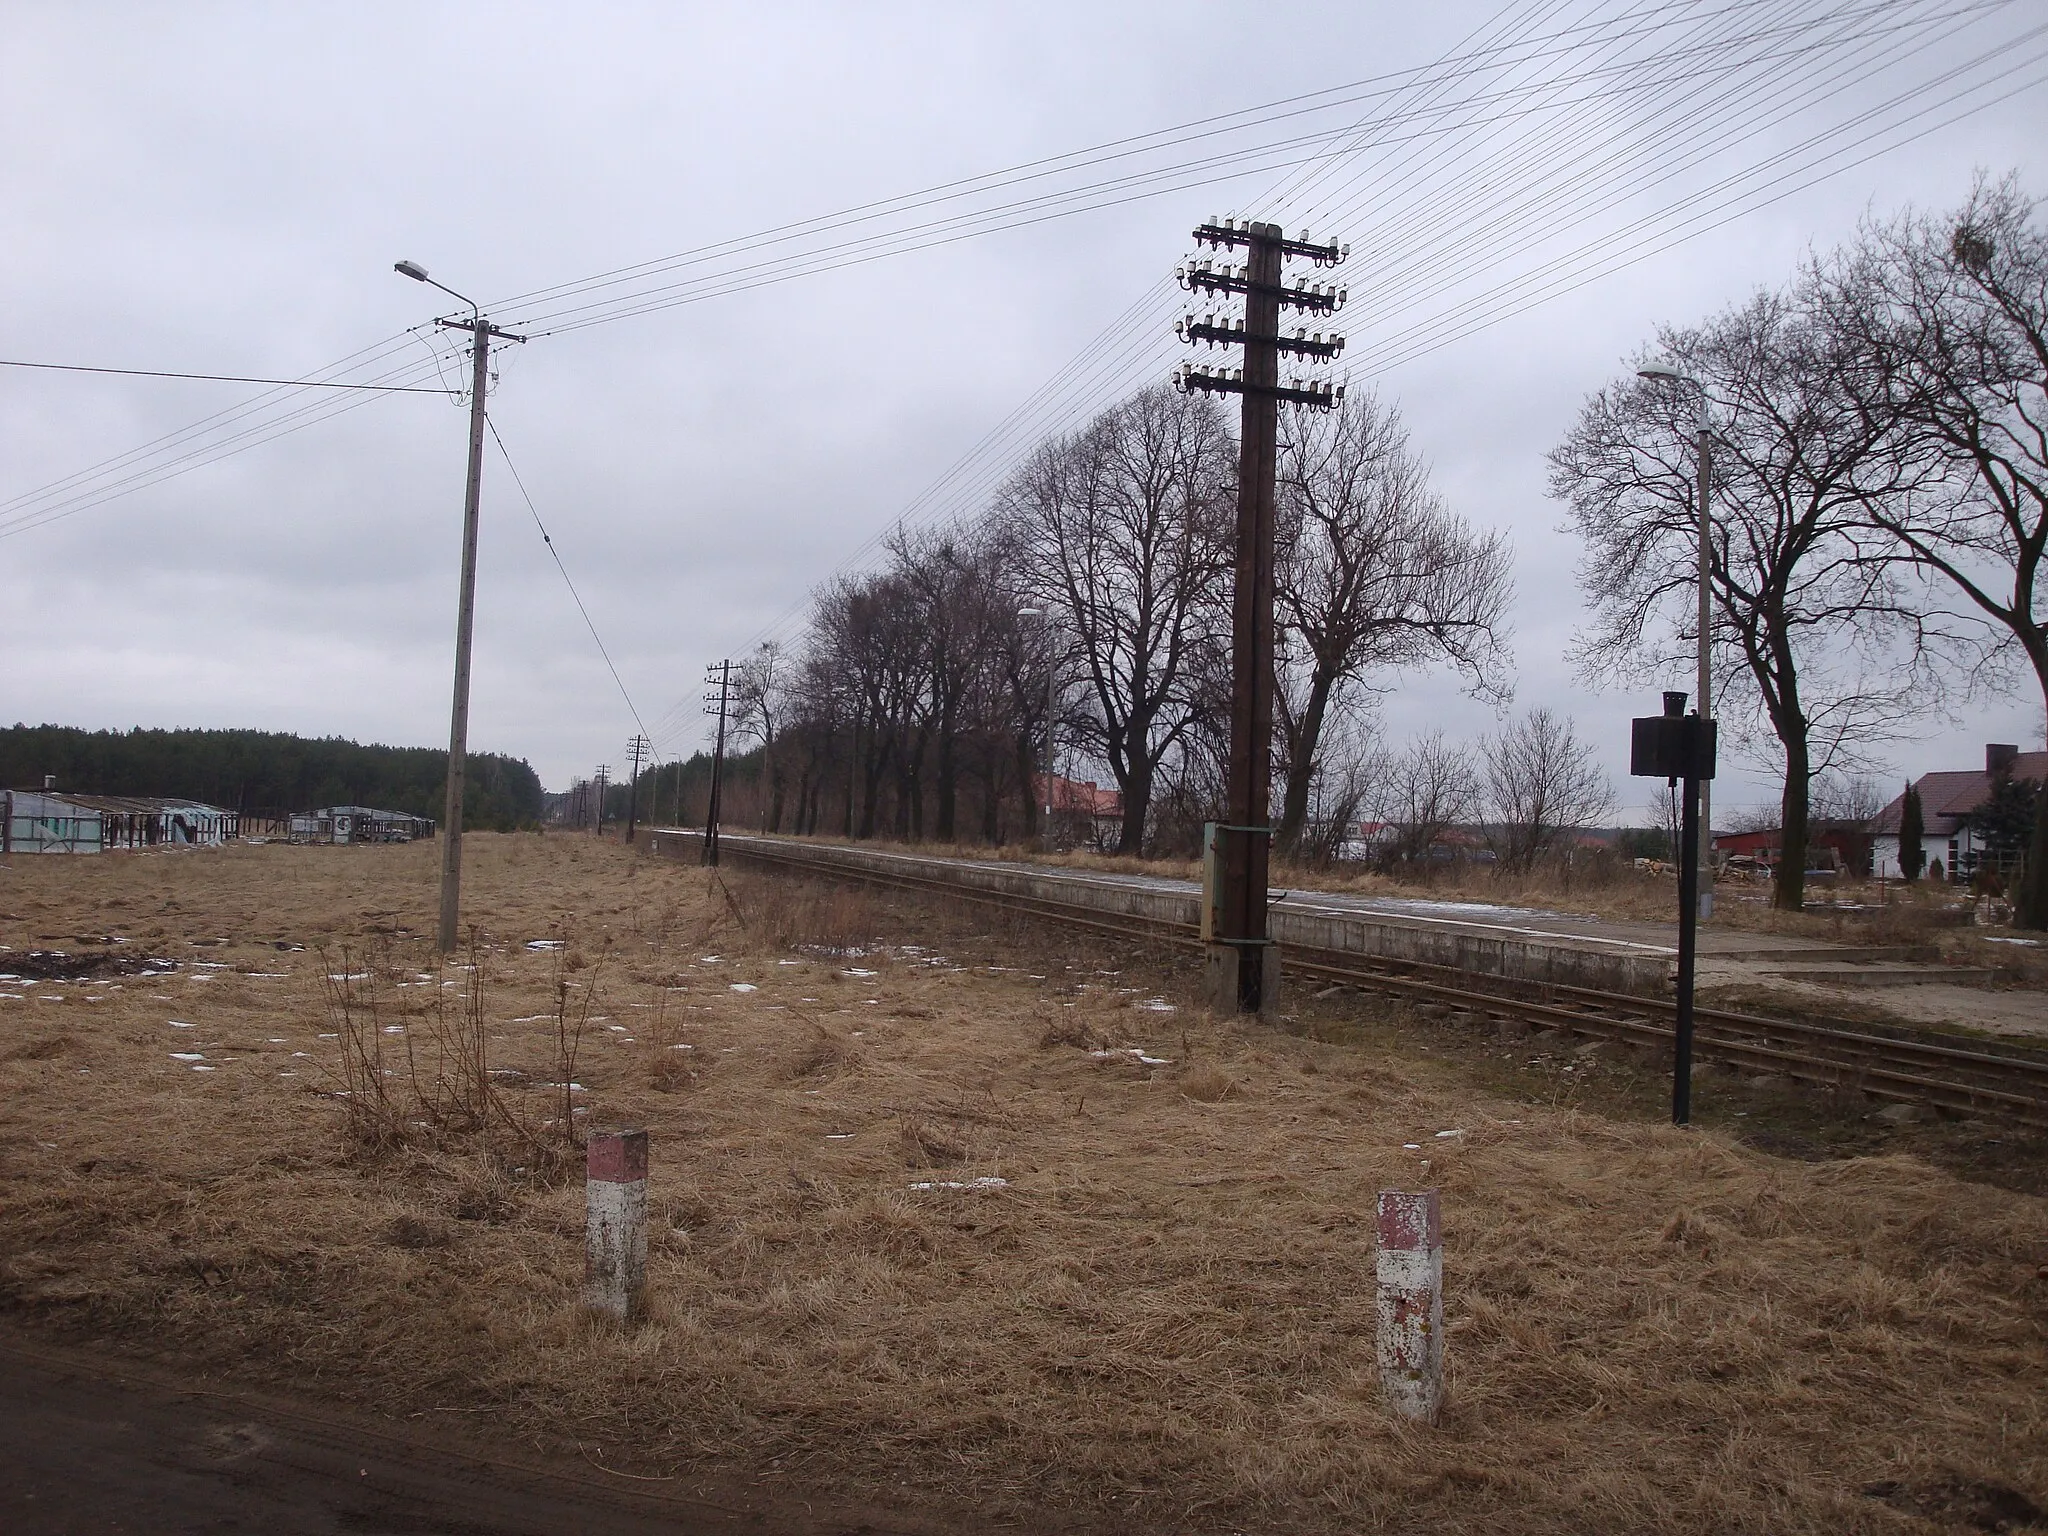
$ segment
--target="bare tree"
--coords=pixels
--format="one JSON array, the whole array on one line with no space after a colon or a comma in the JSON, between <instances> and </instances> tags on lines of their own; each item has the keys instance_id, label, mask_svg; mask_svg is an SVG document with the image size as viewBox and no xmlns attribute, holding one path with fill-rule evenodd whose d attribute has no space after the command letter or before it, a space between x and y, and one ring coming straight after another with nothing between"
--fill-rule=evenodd
<instances>
[{"instance_id":1,"label":"bare tree","mask_svg":"<svg viewBox=\"0 0 2048 1536\"><path fill-rule=\"evenodd\" d=\"M1862 761L1858 752L1927 704L1929 651L1944 642L1894 562L1873 558L1853 534L1872 489L1906 495L1919 472L1891 447L1891 432L1840 390L1841 360L1830 331L1795 299L1765 291L1698 328L1663 330L1660 350L1704 385L1713 404L1712 593L1719 676L1730 685L1722 702L1701 702L1737 727L1760 714L1783 759L1779 819L1785 852L1776 875L1774 904L1792 911L1802 907L1811 781L1821 772ZM1689 441L1696 402L1665 386L1634 379L1604 389L1587 403L1567 440L1550 454L1552 494L1568 503L1585 551L1578 576L1594 614L1575 651L1582 674L1595 679L1669 675L1697 646L1697 517Z\"/></svg>"},{"instance_id":2,"label":"bare tree","mask_svg":"<svg viewBox=\"0 0 2048 1536\"><path fill-rule=\"evenodd\" d=\"M1816 265L1811 277L1846 358L1844 380L1873 422L1895 426L1909 453L1945 477L1941 492L1901 498L1875 486L1863 505L1872 530L1947 583L2022 656L2048 704L2048 614L2039 587L2048 552L2048 232L2015 178L1993 184L1981 179L1964 206L1949 216L1906 215L1866 227L1853 249ZM2048 930L2048 784L2044 784L2015 901L2016 924Z\"/></svg>"},{"instance_id":3,"label":"bare tree","mask_svg":"<svg viewBox=\"0 0 2048 1536\"><path fill-rule=\"evenodd\" d=\"M1614 791L1588 744L1577 738L1573 721L1538 707L1507 726L1483 744L1490 831L1503 870L1526 874L1563 834L1594 824L1614 806Z\"/></svg>"},{"instance_id":4,"label":"bare tree","mask_svg":"<svg viewBox=\"0 0 2048 1536\"><path fill-rule=\"evenodd\" d=\"M1391 858L1410 863L1426 859L1450 829L1478 820L1484 794L1470 747L1449 739L1440 728L1417 737L1390 763L1377 804L1378 818L1395 829L1386 851Z\"/></svg>"},{"instance_id":5,"label":"bare tree","mask_svg":"<svg viewBox=\"0 0 2048 1536\"><path fill-rule=\"evenodd\" d=\"M1868 825L1888 803L1888 795L1875 779L1866 775L1829 774L1817 778L1813 786L1812 807L1814 819L1842 824Z\"/></svg>"},{"instance_id":6,"label":"bare tree","mask_svg":"<svg viewBox=\"0 0 2048 1536\"><path fill-rule=\"evenodd\" d=\"M741 740L751 740L761 745L770 790L764 813L764 826L771 834L780 832L785 808L786 766L777 750L783 714L787 665L780 646L772 641L763 643L735 669L732 681L732 722L734 734Z\"/></svg>"},{"instance_id":7,"label":"bare tree","mask_svg":"<svg viewBox=\"0 0 2048 1536\"><path fill-rule=\"evenodd\" d=\"M1320 763L1323 735L1332 718L1360 707L1375 672L1448 664L1473 690L1503 701L1508 694L1505 616L1512 594L1509 548L1500 533L1480 534L1452 512L1430 485L1427 467L1413 449L1396 408L1368 392L1352 395L1338 412L1293 411L1281 459L1276 516L1276 610L1286 643L1279 653L1275 711L1282 784L1277 843L1291 850L1302 836Z\"/></svg>"},{"instance_id":8,"label":"bare tree","mask_svg":"<svg viewBox=\"0 0 2048 1536\"><path fill-rule=\"evenodd\" d=\"M1161 763L1179 746L1191 726L1205 652L1219 644L1225 600L1223 537L1235 451L1216 403L1161 386L1140 393L1071 437L1045 444L1024 463L999 494L998 511L1025 562L1018 579L1037 602L1051 605L1071 637L1090 708L1069 723L1106 759L1124 799L1119 851L1136 855L1144 850L1147 817Z\"/></svg>"}]
</instances>

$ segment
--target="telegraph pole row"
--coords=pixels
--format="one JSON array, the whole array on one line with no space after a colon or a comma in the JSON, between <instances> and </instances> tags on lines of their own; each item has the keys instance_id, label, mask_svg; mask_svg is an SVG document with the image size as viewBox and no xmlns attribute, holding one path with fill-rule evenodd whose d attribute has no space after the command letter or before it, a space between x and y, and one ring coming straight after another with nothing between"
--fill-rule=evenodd
<instances>
[{"instance_id":1,"label":"telegraph pole row","mask_svg":"<svg viewBox=\"0 0 2048 1536\"><path fill-rule=\"evenodd\" d=\"M627 749L633 768L629 788L628 825L625 842L631 847L635 837L637 816L637 791L642 761L651 751L651 744L643 734L637 734L628 742Z\"/></svg>"},{"instance_id":2,"label":"telegraph pole row","mask_svg":"<svg viewBox=\"0 0 2048 1536\"><path fill-rule=\"evenodd\" d=\"M440 328L469 331L472 338L472 387L450 743L446 777L437 950L446 955L457 948L460 908L461 847L466 779L466 745L469 702L476 566L480 515L480 495L490 343L494 339L522 343L527 339L492 326L473 301L433 279L420 264L405 259L394 264L396 272L440 289L472 308L468 321L439 318L436 323Z\"/></svg>"},{"instance_id":3,"label":"telegraph pole row","mask_svg":"<svg viewBox=\"0 0 2048 1536\"><path fill-rule=\"evenodd\" d=\"M726 659L707 667L706 684L716 683L716 694L707 691L705 698L708 714L715 707L717 723L702 863L714 866L719 862L718 836L721 811L722 771L729 698L730 660Z\"/></svg>"},{"instance_id":4,"label":"telegraph pole row","mask_svg":"<svg viewBox=\"0 0 2048 1536\"><path fill-rule=\"evenodd\" d=\"M1184 364L1172 381L1184 392L1236 393L1241 397L1240 462L1232 623L1232 693L1225 821L1205 827L1202 926L1208 1006L1217 1013L1257 1013L1278 1002L1279 958L1267 930L1274 674L1274 538L1278 406L1284 401L1329 411L1341 402L1344 386L1279 375L1282 353L1322 362L1342 352L1343 337L1280 332L1282 307L1333 315L1349 297L1340 287L1284 279L1284 264L1291 256L1332 267L1347 257L1349 248L1286 239L1279 225L1213 218L1193 232L1198 244L1219 249L1246 248L1248 263L1239 267L1205 258L1186 261L1177 275L1189 292L1244 296L1245 314L1236 323L1215 314L1187 315L1175 327L1184 342L1243 347L1243 368L1211 371Z\"/></svg>"},{"instance_id":5,"label":"telegraph pole row","mask_svg":"<svg viewBox=\"0 0 2048 1536\"><path fill-rule=\"evenodd\" d=\"M595 781L595 800L594 835L601 838L605 809L605 796L610 770L609 765L600 764L596 770Z\"/></svg>"}]
</instances>

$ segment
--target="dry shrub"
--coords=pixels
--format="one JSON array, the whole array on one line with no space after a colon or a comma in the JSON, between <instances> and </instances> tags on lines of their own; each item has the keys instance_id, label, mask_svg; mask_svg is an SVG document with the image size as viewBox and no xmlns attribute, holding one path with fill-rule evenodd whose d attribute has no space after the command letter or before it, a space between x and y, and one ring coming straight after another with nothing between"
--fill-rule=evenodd
<instances>
[{"instance_id":1,"label":"dry shrub","mask_svg":"<svg viewBox=\"0 0 2048 1536\"><path fill-rule=\"evenodd\" d=\"M1039 1038L1039 1045L1043 1050L1064 1046L1082 1049L1094 1048L1095 1037L1085 1021L1074 1011L1064 1010L1047 1022Z\"/></svg>"},{"instance_id":2,"label":"dry shrub","mask_svg":"<svg viewBox=\"0 0 2048 1536\"><path fill-rule=\"evenodd\" d=\"M657 1057L649 1066L646 1073L646 1080L649 1086L662 1093L673 1093L686 1090L698 1083L700 1074L697 1069L681 1052L669 1052Z\"/></svg>"},{"instance_id":3,"label":"dry shrub","mask_svg":"<svg viewBox=\"0 0 2048 1536\"><path fill-rule=\"evenodd\" d=\"M735 876L723 883L736 909L746 913L745 937L752 945L772 952L805 951L829 954L860 954L870 947L881 918L875 895L869 889L814 880L767 876Z\"/></svg>"}]
</instances>

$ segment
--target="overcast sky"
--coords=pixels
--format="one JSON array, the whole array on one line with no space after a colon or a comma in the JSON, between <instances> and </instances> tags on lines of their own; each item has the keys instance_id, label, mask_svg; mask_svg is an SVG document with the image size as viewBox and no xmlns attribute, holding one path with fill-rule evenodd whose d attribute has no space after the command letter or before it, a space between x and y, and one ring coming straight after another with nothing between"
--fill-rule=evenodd
<instances>
[{"instance_id":1,"label":"overcast sky","mask_svg":"<svg viewBox=\"0 0 2048 1536\"><path fill-rule=\"evenodd\" d=\"M1491 25L1545 34L1643 6L1569 4L781 5L111 5L17 1L0 12L0 357L295 379L450 311L442 297L391 272L402 256L514 318L494 301L889 196L1439 60ZM1543 453L1659 322L1690 322L1790 274L1805 248L1845 239L1865 211L1959 202L1977 166L2047 189L2048 93L2034 68L1913 122L1922 138L1888 149L1877 117L1854 139L1875 157L1673 245L1657 211L1764 161L2041 22L2026 0L1950 23L1881 70L1843 61L1809 108L1764 122L1775 93L1749 92L1747 138L1716 118L1728 152L1631 191L1627 174L1652 162L1637 103L1611 102L1565 131L1535 111L1509 126L1323 164L1316 188L1280 196L1276 153L1242 176L538 339L507 356L491 414L644 719L674 752L697 740L670 712L698 695L704 663L754 641L1047 381L1068 377L1067 420L1102 392L1163 377L1173 351L1128 353L1129 375L1061 371L1169 272L1209 212L1271 215L1374 248L1383 274L1410 243L1424 254L1401 291L1451 293L1467 258L1507 278L1588 243L1645 258L1426 352L1352 372L1398 402L1454 506L1515 542L1517 705L1556 705L1605 745L1627 805L1648 799L1624 779L1626 722L1651 696L1585 691L1562 659L1581 612L1560 508L1545 497ZM0 540L0 719L90 726L244 726L408 744L445 743L466 417L446 396L389 394ZM471 745L528 757L551 788L620 758L635 725L495 449L487 461ZM0 370L0 501L81 472L262 393L249 385ZM2024 696L1982 702L1884 750L1889 775L1980 761L1982 740L2039 741L2040 704ZM1608 147L1585 183L1608 202L1536 207L1518 247L1484 206L1550 156ZM1384 710L1394 740L1427 723L1477 735L1495 719L1438 675L1403 680ZM1383 305L1353 286L1353 349L1450 300ZM1481 210L1480 232L1429 245L1456 192ZM1775 798L1768 774L1737 765L1718 803ZM1816 14L1816 4L1742 6L1727 23ZM954 489L971 503L1001 464L989 454ZM1357 118L1371 103L1305 120L1314 129ZM427 366L425 339L391 354Z\"/></svg>"}]
</instances>

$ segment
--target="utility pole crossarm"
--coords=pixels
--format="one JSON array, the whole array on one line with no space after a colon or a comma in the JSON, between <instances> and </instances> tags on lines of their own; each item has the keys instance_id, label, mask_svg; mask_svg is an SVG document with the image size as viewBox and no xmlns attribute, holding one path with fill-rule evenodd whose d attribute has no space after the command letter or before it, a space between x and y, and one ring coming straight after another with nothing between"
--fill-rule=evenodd
<instances>
[{"instance_id":1,"label":"utility pole crossarm","mask_svg":"<svg viewBox=\"0 0 2048 1536\"><path fill-rule=\"evenodd\" d=\"M521 343L528 341L528 337L509 332L481 320L457 320L443 317L436 320L436 325L444 328L485 335L492 339Z\"/></svg>"}]
</instances>

